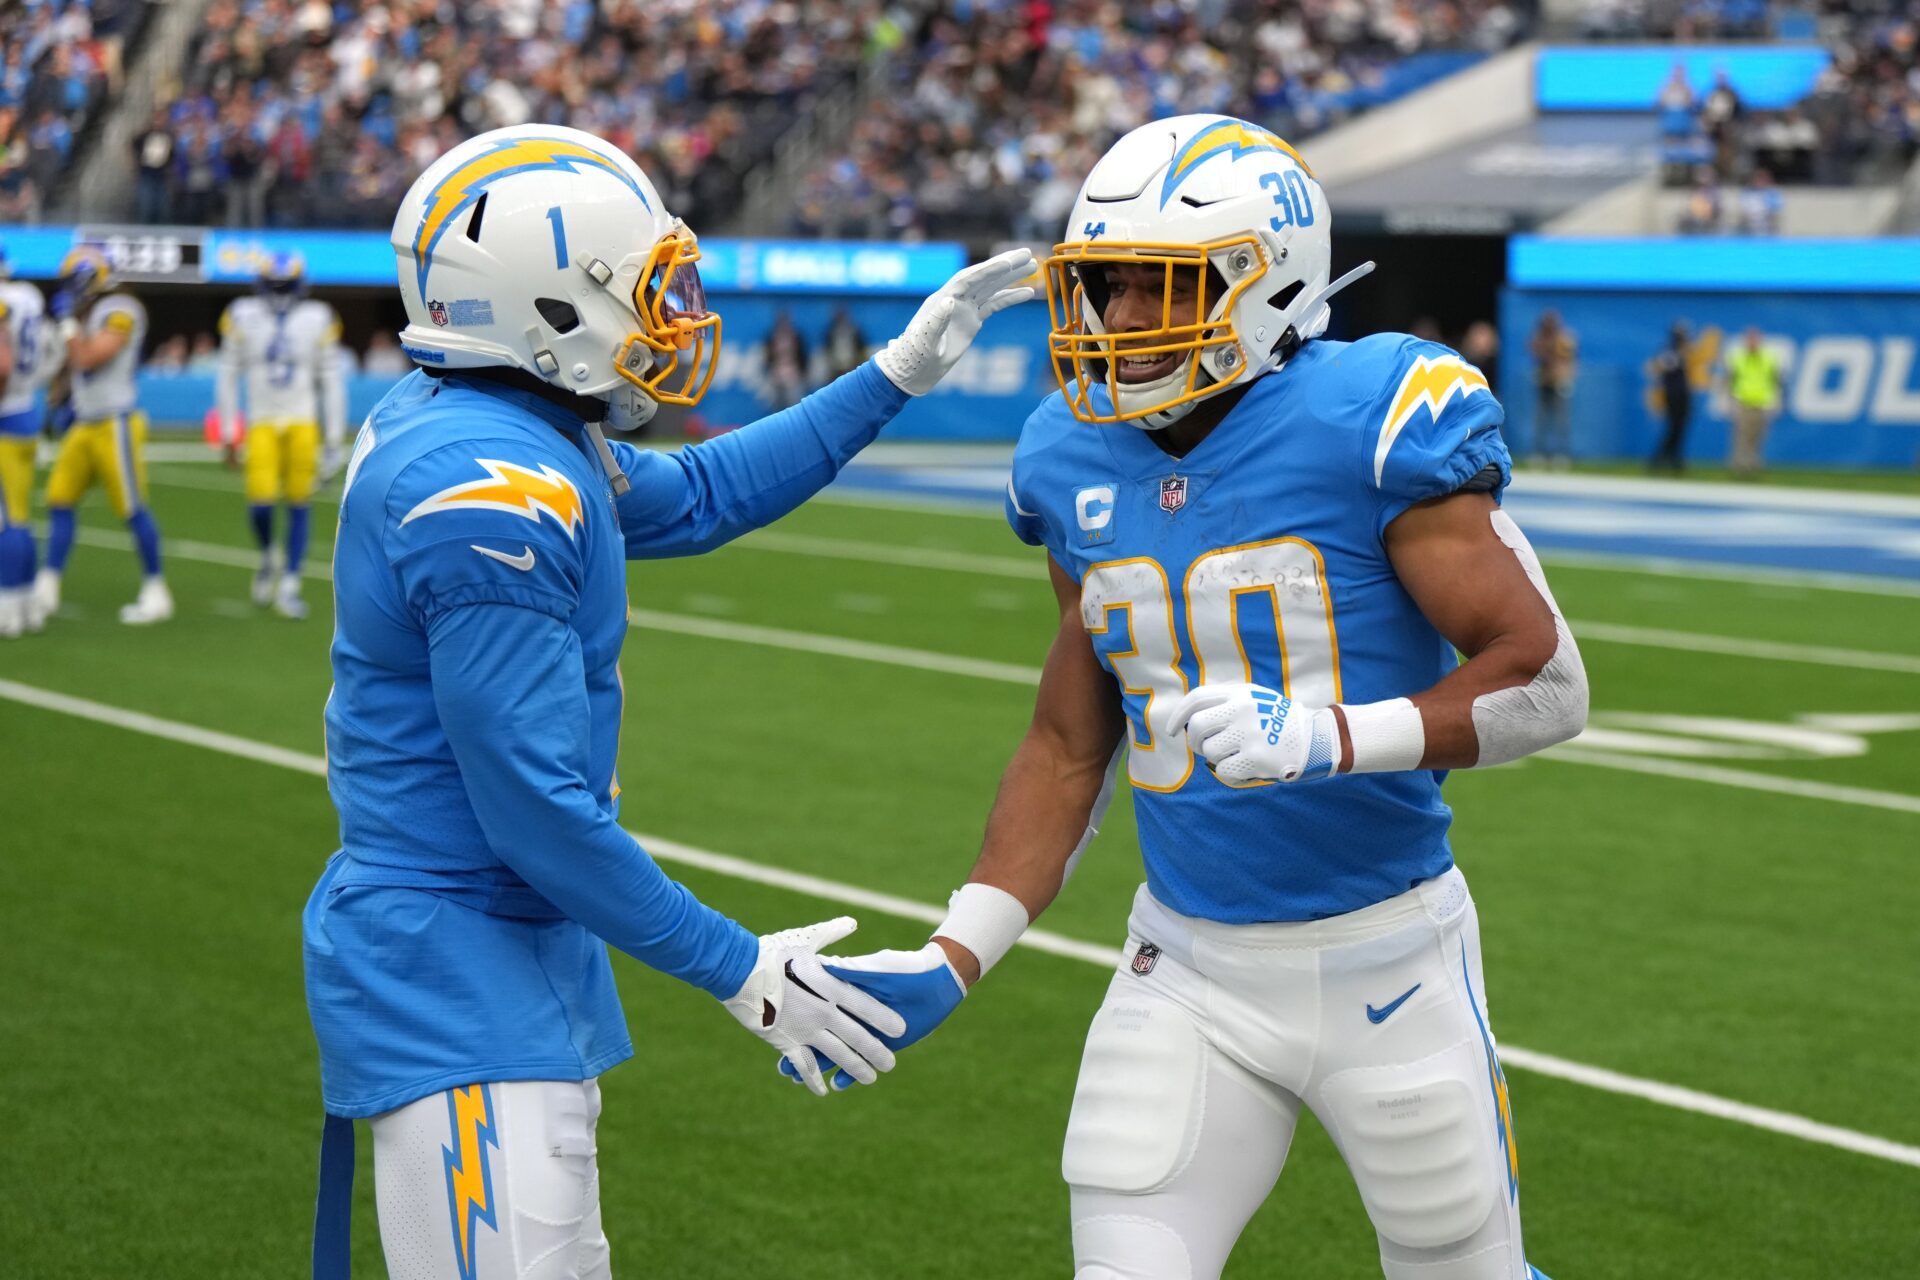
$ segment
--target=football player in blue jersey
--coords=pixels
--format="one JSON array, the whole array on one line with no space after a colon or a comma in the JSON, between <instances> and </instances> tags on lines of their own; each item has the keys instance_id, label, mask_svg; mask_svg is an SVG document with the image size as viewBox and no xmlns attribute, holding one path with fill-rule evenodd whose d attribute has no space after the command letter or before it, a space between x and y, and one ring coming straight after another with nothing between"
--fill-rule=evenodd
<instances>
[{"instance_id":1,"label":"football player in blue jersey","mask_svg":"<svg viewBox=\"0 0 1920 1280\"><path fill-rule=\"evenodd\" d=\"M1262 128L1220 116L1186 116L1143 126L1118 142L1086 179L1064 242L1047 262L1052 351L1063 387L1027 420L1014 459L1006 512L1018 537L1047 551L1061 614L1030 728L1005 772L979 859L926 948L828 963L906 1015L896 1049L932 1030L1053 899L1097 826L1123 751L1145 864L1121 964L1087 1040L1063 1153L1079 1280L1192 1280L1217 1276L1245 1223L1277 1182L1301 1107L1312 1109L1344 1156L1377 1234L1381 1270L1392 1280L1526 1280L1511 1112L1489 1020L1474 907L1449 845L1445 771L1502 764L1571 737L1584 725L1588 688L1579 654L1525 538L1499 505L1510 475L1500 408L1481 373L1446 347L1397 334L1327 341L1330 213L1323 189L1293 148Z\"/></svg>"},{"instance_id":2,"label":"football player in blue jersey","mask_svg":"<svg viewBox=\"0 0 1920 1280\"><path fill-rule=\"evenodd\" d=\"M822 970L815 952L854 929L850 918L758 937L670 880L620 825L616 753L624 707L618 659L627 628L627 560L701 553L779 517L817 491L913 397L933 389L993 312L1031 297L1032 255L1015 251L962 271L871 361L780 414L676 455L607 443L600 427L644 423L659 403L694 404L710 381L721 332L699 280L697 242L630 158L592 135L542 125L492 131L452 149L418 178L399 209L392 234L407 317L402 346L418 365L366 419L349 462L335 549L334 687L325 714L329 788L340 816L342 846L322 874L304 913L306 986L327 1112L314 1273L344 1276L354 1117L371 1119L379 1228L395 1280L589 1280L610 1275L594 1155L598 1076L633 1053L609 964L608 944L712 994L744 1027L780 1048L824 1092L814 1052L867 1083L894 1060L872 1032L903 1029L891 1010Z\"/></svg>"}]
</instances>

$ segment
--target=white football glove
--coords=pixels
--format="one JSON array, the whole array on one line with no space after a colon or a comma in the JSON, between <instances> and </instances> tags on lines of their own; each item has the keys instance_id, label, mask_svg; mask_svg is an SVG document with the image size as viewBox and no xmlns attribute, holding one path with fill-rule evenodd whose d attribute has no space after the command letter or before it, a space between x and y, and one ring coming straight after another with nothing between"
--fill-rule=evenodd
<instances>
[{"instance_id":1,"label":"white football glove","mask_svg":"<svg viewBox=\"0 0 1920 1280\"><path fill-rule=\"evenodd\" d=\"M958 272L938 291L925 300L905 330L873 357L883 373L899 388L915 397L930 392L966 352L987 317L1037 296L1035 287L1017 283L1035 273L1036 265L1031 250L1022 247L1001 254Z\"/></svg>"},{"instance_id":2,"label":"white football glove","mask_svg":"<svg viewBox=\"0 0 1920 1280\"><path fill-rule=\"evenodd\" d=\"M1302 707L1272 688L1250 683L1205 684L1181 697L1160 718L1159 731L1169 737L1184 729L1190 745L1224 781L1241 782L1257 780L1292 782L1330 777L1339 764L1340 748L1339 726L1331 708Z\"/></svg>"},{"instance_id":3,"label":"white football glove","mask_svg":"<svg viewBox=\"0 0 1920 1280\"><path fill-rule=\"evenodd\" d=\"M742 1025L778 1049L813 1093L824 1097L828 1091L815 1051L858 1081L870 1085L894 1065L894 1054L874 1033L896 1037L907 1030L904 1019L872 995L826 972L816 952L850 935L857 928L854 918L843 916L825 922L759 937L759 959L738 993L722 1003Z\"/></svg>"}]
</instances>

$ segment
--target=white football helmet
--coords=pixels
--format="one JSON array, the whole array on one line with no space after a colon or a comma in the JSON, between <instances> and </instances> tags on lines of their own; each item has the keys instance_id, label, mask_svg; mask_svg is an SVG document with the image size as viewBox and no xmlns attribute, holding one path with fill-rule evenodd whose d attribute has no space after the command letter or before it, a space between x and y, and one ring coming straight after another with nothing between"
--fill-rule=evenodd
<instances>
[{"instance_id":1,"label":"white football helmet","mask_svg":"<svg viewBox=\"0 0 1920 1280\"><path fill-rule=\"evenodd\" d=\"M708 310L696 263L700 255L693 232L667 211L654 185L630 158L604 140L572 128L529 124L486 132L452 149L421 174L401 203L390 235L409 323L399 338L415 362L437 368L512 366L573 395L606 400L608 426L630 430L651 418L659 403L690 405L700 400L712 378L720 343L720 317Z\"/></svg>"},{"instance_id":2,"label":"white football helmet","mask_svg":"<svg viewBox=\"0 0 1920 1280\"><path fill-rule=\"evenodd\" d=\"M1329 287L1331 213L1323 190L1295 149L1271 132L1237 118L1206 114L1175 117L1140 126L1120 139L1095 166L1077 197L1066 235L1044 265L1051 319L1050 354L1068 407L1081 421L1161 429L1181 419L1200 401L1279 367L1300 343L1325 331L1330 315L1325 299L1372 265ZM1109 334L1105 321L1108 269L1126 263L1162 267L1162 323L1156 328ZM1190 272L1193 311L1174 314L1175 280ZM1163 358L1144 370L1122 370L1121 356ZM1104 404L1092 394L1095 387L1105 389Z\"/></svg>"}]
</instances>

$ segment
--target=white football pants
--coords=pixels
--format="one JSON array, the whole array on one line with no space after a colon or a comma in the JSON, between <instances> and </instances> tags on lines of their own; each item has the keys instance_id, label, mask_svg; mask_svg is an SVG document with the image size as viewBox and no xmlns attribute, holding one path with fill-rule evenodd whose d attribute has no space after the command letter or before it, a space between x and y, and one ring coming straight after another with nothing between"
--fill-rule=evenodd
<instances>
[{"instance_id":1,"label":"white football pants","mask_svg":"<svg viewBox=\"0 0 1920 1280\"><path fill-rule=\"evenodd\" d=\"M377 1211L390 1280L606 1280L610 1275L609 1249L601 1225L594 1135L601 1105L596 1081L509 1082L463 1086L424 1098L372 1119Z\"/></svg>"},{"instance_id":2,"label":"white football pants","mask_svg":"<svg viewBox=\"0 0 1920 1280\"><path fill-rule=\"evenodd\" d=\"M1064 1149L1078 1280L1209 1280L1218 1276L1239 1234L1278 1180L1303 1102L1323 1124L1347 1163L1377 1234L1382 1268L1389 1280L1527 1280L1517 1200L1517 1173L1506 1087L1488 1027L1474 907L1458 869L1381 904L1323 921L1235 926L1178 916L1141 887L1136 897L1125 955L1087 1038Z\"/></svg>"}]
</instances>

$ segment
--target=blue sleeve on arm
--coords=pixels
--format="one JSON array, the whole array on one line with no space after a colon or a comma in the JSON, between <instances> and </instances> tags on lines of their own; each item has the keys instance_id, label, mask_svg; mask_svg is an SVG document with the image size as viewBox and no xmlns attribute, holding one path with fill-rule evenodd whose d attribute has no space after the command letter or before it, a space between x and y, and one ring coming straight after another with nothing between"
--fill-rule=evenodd
<instances>
[{"instance_id":1,"label":"blue sleeve on arm","mask_svg":"<svg viewBox=\"0 0 1920 1280\"><path fill-rule=\"evenodd\" d=\"M757 959L758 941L747 929L704 904L665 873L595 800L584 774L589 755L589 712L578 637L566 624L544 612L503 603L479 603L437 610L428 621L429 659L436 707L478 819L495 854L556 907L612 945L653 967L724 999L736 994Z\"/></svg>"},{"instance_id":2,"label":"blue sleeve on arm","mask_svg":"<svg viewBox=\"0 0 1920 1280\"><path fill-rule=\"evenodd\" d=\"M616 502L629 560L700 554L784 516L823 488L898 412L908 397L869 361L793 406L715 439L672 454L615 446L632 488Z\"/></svg>"}]
</instances>

